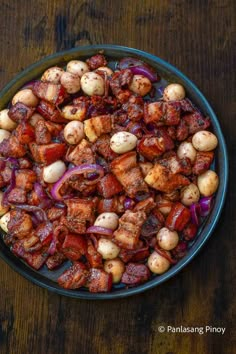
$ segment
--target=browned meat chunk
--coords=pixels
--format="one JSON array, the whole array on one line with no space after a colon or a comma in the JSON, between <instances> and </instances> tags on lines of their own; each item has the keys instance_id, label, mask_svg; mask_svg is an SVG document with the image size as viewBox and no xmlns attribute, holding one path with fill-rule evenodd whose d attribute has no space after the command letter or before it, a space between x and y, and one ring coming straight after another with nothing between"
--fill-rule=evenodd
<instances>
[{"instance_id":1,"label":"browned meat chunk","mask_svg":"<svg viewBox=\"0 0 236 354\"><path fill-rule=\"evenodd\" d=\"M91 70L94 70L100 67L106 66L107 64L107 62L105 58L102 54L97 54L93 56L86 60L86 62Z\"/></svg>"},{"instance_id":2,"label":"browned meat chunk","mask_svg":"<svg viewBox=\"0 0 236 354\"><path fill-rule=\"evenodd\" d=\"M182 141L186 139L188 137L189 133L189 129L187 123L186 124L185 120L181 119L179 125L177 127L176 134L176 138L178 141Z\"/></svg>"},{"instance_id":3,"label":"browned meat chunk","mask_svg":"<svg viewBox=\"0 0 236 354\"><path fill-rule=\"evenodd\" d=\"M144 109L144 119L146 124L153 122L158 123L158 125L167 125L169 126L178 125L180 121L180 109L170 102L154 102L150 103L146 103Z\"/></svg>"},{"instance_id":4,"label":"browned meat chunk","mask_svg":"<svg viewBox=\"0 0 236 354\"><path fill-rule=\"evenodd\" d=\"M30 124L26 122L23 122L17 126L14 133L18 140L20 144L27 144L35 140L35 133L34 129Z\"/></svg>"},{"instance_id":5,"label":"browned meat chunk","mask_svg":"<svg viewBox=\"0 0 236 354\"><path fill-rule=\"evenodd\" d=\"M46 125L45 121L41 120L36 124L35 129L35 135L36 139L35 139L37 144L41 145L48 144L51 142L51 135Z\"/></svg>"},{"instance_id":6,"label":"browned meat chunk","mask_svg":"<svg viewBox=\"0 0 236 354\"><path fill-rule=\"evenodd\" d=\"M107 134L103 134L105 135L100 136L97 140L93 145L92 149L96 151L99 154L103 156L106 160L110 161L116 157L118 156L110 147L110 136Z\"/></svg>"},{"instance_id":7,"label":"browned meat chunk","mask_svg":"<svg viewBox=\"0 0 236 354\"><path fill-rule=\"evenodd\" d=\"M26 191L20 188L13 188L9 193L7 197L8 202L10 203L17 204L21 204L26 203L27 200Z\"/></svg>"},{"instance_id":8,"label":"browned meat chunk","mask_svg":"<svg viewBox=\"0 0 236 354\"><path fill-rule=\"evenodd\" d=\"M137 285L145 282L150 278L151 274L147 266L143 264L131 263L129 263L126 267L126 269L122 277L121 282L126 284L130 286L137 286Z\"/></svg>"},{"instance_id":9,"label":"browned meat chunk","mask_svg":"<svg viewBox=\"0 0 236 354\"><path fill-rule=\"evenodd\" d=\"M31 170L25 169L21 169L16 171L16 187L21 188L27 191L28 191L32 190L33 186L33 183L36 182L37 177L35 172Z\"/></svg>"},{"instance_id":10,"label":"browned meat chunk","mask_svg":"<svg viewBox=\"0 0 236 354\"><path fill-rule=\"evenodd\" d=\"M95 163L95 157L93 152L91 148L91 144L85 139L83 139L74 149L72 152L70 152L66 159L76 165L86 164L85 163L91 164Z\"/></svg>"},{"instance_id":11,"label":"browned meat chunk","mask_svg":"<svg viewBox=\"0 0 236 354\"><path fill-rule=\"evenodd\" d=\"M173 141L165 130L160 129L155 136L150 135L150 136L143 137L138 144L138 150L140 154L141 154L149 160L153 160L156 157L160 156L165 152L170 150L174 148L174 143Z\"/></svg>"},{"instance_id":12,"label":"browned meat chunk","mask_svg":"<svg viewBox=\"0 0 236 354\"><path fill-rule=\"evenodd\" d=\"M188 178L179 173L174 174L171 171L168 167L162 166L162 165L158 163L154 165L154 166L150 171L145 178L145 182L153 188L160 191L165 192L170 192L174 190L190 184L190 182Z\"/></svg>"},{"instance_id":13,"label":"browned meat chunk","mask_svg":"<svg viewBox=\"0 0 236 354\"><path fill-rule=\"evenodd\" d=\"M56 161L65 156L66 150L66 145L64 144L57 143L53 143L45 145L38 145L34 142L29 144L29 147L34 160L39 163L50 164Z\"/></svg>"},{"instance_id":14,"label":"browned meat chunk","mask_svg":"<svg viewBox=\"0 0 236 354\"><path fill-rule=\"evenodd\" d=\"M90 271L88 282L89 291L93 293L102 292L108 292L111 290L112 284L112 274L108 273L101 269L92 268Z\"/></svg>"},{"instance_id":15,"label":"browned meat chunk","mask_svg":"<svg viewBox=\"0 0 236 354\"><path fill-rule=\"evenodd\" d=\"M151 211L156 205L156 204L153 199L154 198L150 197L146 199L141 201L136 204L133 210L134 212L141 211L146 212L144 213L149 214Z\"/></svg>"},{"instance_id":16,"label":"browned meat chunk","mask_svg":"<svg viewBox=\"0 0 236 354\"><path fill-rule=\"evenodd\" d=\"M112 171L118 180L123 186L126 192L131 198L136 196L135 195L140 192L148 192L148 188L144 181L141 170L137 163L136 152L132 151L124 154L121 156L113 160L110 165Z\"/></svg>"},{"instance_id":17,"label":"browned meat chunk","mask_svg":"<svg viewBox=\"0 0 236 354\"><path fill-rule=\"evenodd\" d=\"M125 196L119 196L121 197L115 196L111 199L101 199L98 203L98 213L100 214L104 212L114 212L118 214L123 213L125 209L124 208L124 204Z\"/></svg>"},{"instance_id":18,"label":"browned meat chunk","mask_svg":"<svg viewBox=\"0 0 236 354\"><path fill-rule=\"evenodd\" d=\"M55 105L58 105L63 102L66 95L65 90L61 84L56 84L49 82L36 81L33 85L32 89L34 94L42 100L44 100Z\"/></svg>"},{"instance_id":19,"label":"browned meat chunk","mask_svg":"<svg viewBox=\"0 0 236 354\"><path fill-rule=\"evenodd\" d=\"M65 208L61 208L53 207L47 210L47 216L50 221L54 221L61 218L61 217L66 215L66 211Z\"/></svg>"},{"instance_id":20,"label":"browned meat chunk","mask_svg":"<svg viewBox=\"0 0 236 354\"><path fill-rule=\"evenodd\" d=\"M81 287L85 285L86 284L89 272L84 264L80 262L75 262L70 268L63 272L61 276L58 278L58 282L61 287L68 289L76 289Z\"/></svg>"},{"instance_id":21,"label":"browned meat chunk","mask_svg":"<svg viewBox=\"0 0 236 354\"><path fill-rule=\"evenodd\" d=\"M106 174L98 183L97 188L100 195L105 198L110 198L119 193L122 191L123 191L123 187L113 174Z\"/></svg>"},{"instance_id":22,"label":"browned meat chunk","mask_svg":"<svg viewBox=\"0 0 236 354\"><path fill-rule=\"evenodd\" d=\"M26 153L26 148L21 144L19 142L17 138L13 136L12 136L8 139L4 139L0 144L0 154L1 154L5 157L11 157L16 158L23 157Z\"/></svg>"},{"instance_id":23,"label":"browned meat chunk","mask_svg":"<svg viewBox=\"0 0 236 354\"><path fill-rule=\"evenodd\" d=\"M141 211L133 212L129 210L127 210L122 216L119 220L119 227L114 233L114 239L117 244L121 247L127 249L135 249L138 243L142 225L146 219L146 215L145 212Z\"/></svg>"},{"instance_id":24,"label":"browned meat chunk","mask_svg":"<svg viewBox=\"0 0 236 354\"><path fill-rule=\"evenodd\" d=\"M189 134L193 134L199 131L209 128L210 124L210 118L208 117L204 118L202 114L198 112L194 112L196 113L189 114L184 116L183 118L187 125L188 125L189 133Z\"/></svg>"},{"instance_id":25,"label":"browned meat chunk","mask_svg":"<svg viewBox=\"0 0 236 354\"><path fill-rule=\"evenodd\" d=\"M142 97L131 96L128 101L128 102L122 105L123 110L127 112L129 119L131 119L133 121L138 121L142 119L144 115L144 102L142 98Z\"/></svg>"},{"instance_id":26,"label":"browned meat chunk","mask_svg":"<svg viewBox=\"0 0 236 354\"><path fill-rule=\"evenodd\" d=\"M38 105L36 109L44 118L56 123L67 123L68 121L64 118L62 116L59 110L58 109L54 104L41 100Z\"/></svg>"},{"instance_id":27,"label":"browned meat chunk","mask_svg":"<svg viewBox=\"0 0 236 354\"><path fill-rule=\"evenodd\" d=\"M10 213L10 221L9 221L7 226L8 226L9 233L20 239L21 239L27 236L31 231L33 227L32 221L30 215L23 211L19 210L11 210Z\"/></svg>"},{"instance_id":28,"label":"browned meat chunk","mask_svg":"<svg viewBox=\"0 0 236 354\"><path fill-rule=\"evenodd\" d=\"M102 135L108 133L110 133L112 128L112 123L111 116L109 115L100 115L102 116L93 117L84 121L84 130L85 134L89 140L90 142L94 142Z\"/></svg>"},{"instance_id":29,"label":"browned meat chunk","mask_svg":"<svg viewBox=\"0 0 236 354\"><path fill-rule=\"evenodd\" d=\"M132 80L133 76L132 72L128 69L125 69L118 72L114 73L110 82L110 86L113 93L120 102L123 103L127 102L129 98L131 95L131 91L127 89Z\"/></svg>"},{"instance_id":30,"label":"browned meat chunk","mask_svg":"<svg viewBox=\"0 0 236 354\"><path fill-rule=\"evenodd\" d=\"M8 114L10 118L14 121L18 123L20 123L29 119L33 114L35 110L34 108L26 106L25 104L18 102L10 108Z\"/></svg>"},{"instance_id":31,"label":"browned meat chunk","mask_svg":"<svg viewBox=\"0 0 236 354\"><path fill-rule=\"evenodd\" d=\"M197 153L195 162L193 168L193 173L197 175L199 175L203 173L209 169L214 157L214 152L204 152L198 151Z\"/></svg>"}]
</instances>

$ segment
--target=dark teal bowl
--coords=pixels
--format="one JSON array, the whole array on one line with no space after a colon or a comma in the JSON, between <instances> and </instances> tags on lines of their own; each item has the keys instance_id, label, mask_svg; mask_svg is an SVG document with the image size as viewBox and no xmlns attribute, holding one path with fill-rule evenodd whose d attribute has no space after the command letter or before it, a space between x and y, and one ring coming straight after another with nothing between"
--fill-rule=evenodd
<instances>
[{"instance_id":1,"label":"dark teal bowl","mask_svg":"<svg viewBox=\"0 0 236 354\"><path fill-rule=\"evenodd\" d=\"M8 84L3 89L0 94L0 110L4 109L15 93L26 83L38 77L48 68L55 65L63 66L70 60L79 58L83 60L97 53L102 50L109 60L114 61L124 57L131 56L139 58L150 64L169 82L177 82L183 84L187 92L188 97L200 108L203 113L211 118L213 130L218 137L219 145L216 152L215 161L215 169L219 176L220 182L216 195L214 206L210 214L201 227L195 241L184 258L162 275L154 277L147 282L134 288L127 289L119 287L115 288L111 293L104 293L94 294L90 293L86 290L66 290L58 286L55 280L60 271L56 272L50 272L43 269L39 271L35 271L18 258L14 256L4 242L0 238L0 255L3 260L19 273L34 283L56 293L70 297L86 299L110 299L121 298L137 294L154 287L162 283L175 275L192 260L211 235L218 221L225 201L228 177L228 157L224 138L217 118L211 107L206 99L196 86L180 71L165 61L155 56L142 51L121 46L111 45L96 45L75 48L62 52L51 55L30 66L20 73Z\"/></svg>"}]
</instances>

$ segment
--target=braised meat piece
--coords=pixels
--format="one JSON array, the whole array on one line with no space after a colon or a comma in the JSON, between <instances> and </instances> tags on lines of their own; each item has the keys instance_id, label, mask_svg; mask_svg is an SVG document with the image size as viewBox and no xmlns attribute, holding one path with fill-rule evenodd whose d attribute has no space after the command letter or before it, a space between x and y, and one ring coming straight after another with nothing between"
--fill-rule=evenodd
<instances>
[{"instance_id":1,"label":"braised meat piece","mask_svg":"<svg viewBox=\"0 0 236 354\"><path fill-rule=\"evenodd\" d=\"M16 209L10 211L10 219L7 226L10 234L11 234L17 238L21 239L27 236L31 231L33 227L32 221L30 215L23 211L18 209Z\"/></svg>"},{"instance_id":2,"label":"braised meat piece","mask_svg":"<svg viewBox=\"0 0 236 354\"><path fill-rule=\"evenodd\" d=\"M91 268L102 268L103 266L102 257L100 253L97 250L93 243L89 238L87 241L87 248L86 257L89 263Z\"/></svg>"},{"instance_id":3,"label":"braised meat piece","mask_svg":"<svg viewBox=\"0 0 236 354\"><path fill-rule=\"evenodd\" d=\"M210 125L210 118L208 117L204 118L202 114L198 112L193 112L195 113L185 115L183 118L183 119L186 123L188 126L189 134L194 134L199 131L204 130L206 130Z\"/></svg>"},{"instance_id":4,"label":"braised meat piece","mask_svg":"<svg viewBox=\"0 0 236 354\"><path fill-rule=\"evenodd\" d=\"M63 242L61 250L66 257L67 258L73 261L76 261L80 259L82 255L85 255L87 251L87 244L85 236L72 234L68 234L65 238L64 242Z\"/></svg>"},{"instance_id":5,"label":"braised meat piece","mask_svg":"<svg viewBox=\"0 0 236 354\"><path fill-rule=\"evenodd\" d=\"M131 198L140 192L148 192L148 187L144 181L141 170L137 162L137 157L136 152L132 151L124 154L121 156L113 160L110 165L111 170L118 180L122 185L125 191Z\"/></svg>"},{"instance_id":6,"label":"braised meat piece","mask_svg":"<svg viewBox=\"0 0 236 354\"><path fill-rule=\"evenodd\" d=\"M135 286L137 285L145 282L150 278L151 274L147 266L143 264L129 263L126 267L125 271L122 276L121 282L128 285L129 286Z\"/></svg>"},{"instance_id":7,"label":"braised meat piece","mask_svg":"<svg viewBox=\"0 0 236 354\"><path fill-rule=\"evenodd\" d=\"M34 108L26 106L26 105L20 102L18 102L10 108L8 112L9 117L14 121L17 123L21 123L23 121L27 121L33 114L35 110Z\"/></svg>"},{"instance_id":8,"label":"braised meat piece","mask_svg":"<svg viewBox=\"0 0 236 354\"><path fill-rule=\"evenodd\" d=\"M65 224L72 233L81 233L81 234L85 233L88 225L86 224L92 224L94 221L94 215L95 207L94 202L90 200L81 199L77 198L79 199L75 199L65 200L65 204L66 204L68 208L67 211L67 215L66 217L62 217L61 222L61 223L65 222Z\"/></svg>"},{"instance_id":9,"label":"braised meat piece","mask_svg":"<svg viewBox=\"0 0 236 354\"><path fill-rule=\"evenodd\" d=\"M27 144L35 140L35 131L33 127L28 123L23 121L23 122L18 125L14 132L14 133L18 140L20 144Z\"/></svg>"},{"instance_id":10,"label":"braised meat piece","mask_svg":"<svg viewBox=\"0 0 236 354\"><path fill-rule=\"evenodd\" d=\"M128 102L122 105L122 109L126 112L127 112L128 118L133 121L139 121L143 118L144 114L144 102L142 98L143 97L138 97L133 95L129 98Z\"/></svg>"},{"instance_id":11,"label":"braised meat piece","mask_svg":"<svg viewBox=\"0 0 236 354\"><path fill-rule=\"evenodd\" d=\"M20 169L16 171L16 187L21 188L24 190L29 191L33 189L33 185L35 181L36 183L37 177L37 176L35 172L31 170L27 169Z\"/></svg>"},{"instance_id":12,"label":"braised meat piece","mask_svg":"<svg viewBox=\"0 0 236 354\"><path fill-rule=\"evenodd\" d=\"M46 119L56 123L67 123L67 119L63 118L60 112L57 107L53 104L45 101L46 100L41 100L36 108L39 113Z\"/></svg>"},{"instance_id":13,"label":"braised meat piece","mask_svg":"<svg viewBox=\"0 0 236 354\"><path fill-rule=\"evenodd\" d=\"M39 163L42 163L47 165L52 163L64 157L66 153L66 145L62 143L53 143L45 145L38 145L34 142L33 142L29 144L30 151L34 160Z\"/></svg>"},{"instance_id":14,"label":"braised meat piece","mask_svg":"<svg viewBox=\"0 0 236 354\"><path fill-rule=\"evenodd\" d=\"M110 147L110 136L107 134L103 134L103 135L99 137L93 145L92 148L95 151L100 155L104 157L107 161L111 161L112 160L119 155L113 151Z\"/></svg>"},{"instance_id":15,"label":"braised meat piece","mask_svg":"<svg viewBox=\"0 0 236 354\"><path fill-rule=\"evenodd\" d=\"M212 162L214 158L214 152L210 151L209 152L205 152L197 151L196 157L192 171L195 175L199 175L203 173L209 169Z\"/></svg>"},{"instance_id":16,"label":"braised meat piece","mask_svg":"<svg viewBox=\"0 0 236 354\"><path fill-rule=\"evenodd\" d=\"M162 192L171 192L176 189L189 185L190 183L189 179L183 175L179 173L175 174L171 172L170 168L164 166L159 163L158 163L154 165L154 166L149 172L145 178L145 182L150 186L153 188Z\"/></svg>"},{"instance_id":17,"label":"braised meat piece","mask_svg":"<svg viewBox=\"0 0 236 354\"><path fill-rule=\"evenodd\" d=\"M60 286L66 289L77 289L85 285L87 281L89 272L84 264L80 262L75 262L70 268L63 272L61 276L58 278L58 282Z\"/></svg>"},{"instance_id":18,"label":"braised meat piece","mask_svg":"<svg viewBox=\"0 0 236 354\"><path fill-rule=\"evenodd\" d=\"M9 157L18 158L22 157L26 154L26 150L25 146L21 144L15 136L10 136L10 138L8 139L4 139L0 144L0 153L2 156Z\"/></svg>"},{"instance_id":19,"label":"braised meat piece","mask_svg":"<svg viewBox=\"0 0 236 354\"><path fill-rule=\"evenodd\" d=\"M86 139L82 139L82 140L67 156L67 160L71 162L76 165L86 164L85 163L91 164L95 163L95 156L92 150L92 146L91 145Z\"/></svg>"},{"instance_id":20,"label":"braised meat piece","mask_svg":"<svg viewBox=\"0 0 236 354\"><path fill-rule=\"evenodd\" d=\"M35 135L36 139L35 139L37 144L42 145L49 144L51 141L51 134L48 129L46 123L42 120L41 120L36 124L35 129Z\"/></svg>"},{"instance_id":21,"label":"braised meat piece","mask_svg":"<svg viewBox=\"0 0 236 354\"><path fill-rule=\"evenodd\" d=\"M119 193L123 191L123 187L113 174L106 174L98 183L97 188L98 192L102 197L106 198L110 198Z\"/></svg>"},{"instance_id":22,"label":"braised meat piece","mask_svg":"<svg viewBox=\"0 0 236 354\"><path fill-rule=\"evenodd\" d=\"M191 214L190 215L190 210L181 203L178 202L173 205L169 214L167 217L165 225L168 228L171 230L182 231L186 225L187 225L190 220Z\"/></svg>"},{"instance_id":23,"label":"braised meat piece","mask_svg":"<svg viewBox=\"0 0 236 354\"><path fill-rule=\"evenodd\" d=\"M101 269L92 268L90 271L89 277L88 280L88 285L89 291L93 293L102 292L108 292L111 290L112 284L112 274L108 273Z\"/></svg>"},{"instance_id":24,"label":"braised meat piece","mask_svg":"<svg viewBox=\"0 0 236 354\"><path fill-rule=\"evenodd\" d=\"M52 104L57 105L58 105L64 101L66 95L65 90L62 85L58 84L55 84L50 82L36 81L33 85L32 90L35 95L42 100L44 100Z\"/></svg>"},{"instance_id":25,"label":"braised meat piece","mask_svg":"<svg viewBox=\"0 0 236 354\"><path fill-rule=\"evenodd\" d=\"M84 131L86 136L89 140L90 142L94 142L102 135L111 132L112 127L112 123L111 116L109 115L100 115L102 116L93 117L84 121Z\"/></svg>"},{"instance_id":26,"label":"braised meat piece","mask_svg":"<svg viewBox=\"0 0 236 354\"><path fill-rule=\"evenodd\" d=\"M22 204L26 203L27 199L26 191L20 188L14 188L8 193L7 198L8 202L14 204Z\"/></svg>"},{"instance_id":27,"label":"braised meat piece","mask_svg":"<svg viewBox=\"0 0 236 354\"><path fill-rule=\"evenodd\" d=\"M100 67L106 66L107 64L106 58L101 54L97 54L95 55L90 58L86 60L86 62L91 70L94 70L99 68Z\"/></svg>"},{"instance_id":28,"label":"braised meat piece","mask_svg":"<svg viewBox=\"0 0 236 354\"><path fill-rule=\"evenodd\" d=\"M152 135L144 136L139 142L137 148L140 154L144 156L146 158L151 161L155 158L162 155L165 152L173 149L174 145L173 141L165 130L163 130L159 129L156 135Z\"/></svg>"},{"instance_id":29,"label":"braised meat piece","mask_svg":"<svg viewBox=\"0 0 236 354\"><path fill-rule=\"evenodd\" d=\"M129 210L127 210L121 217L119 220L119 227L113 234L115 242L121 247L127 249L135 249L138 243L142 225L146 219L146 216L145 212L141 211L133 212Z\"/></svg>"},{"instance_id":30,"label":"braised meat piece","mask_svg":"<svg viewBox=\"0 0 236 354\"><path fill-rule=\"evenodd\" d=\"M128 101L131 95L131 92L127 88L131 82L133 77L132 73L129 69L125 69L118 72L115 72L112 77L110 82L110 86L113 93L116 98L122 103L124 103Z\"/></svg>"}]
</instances>

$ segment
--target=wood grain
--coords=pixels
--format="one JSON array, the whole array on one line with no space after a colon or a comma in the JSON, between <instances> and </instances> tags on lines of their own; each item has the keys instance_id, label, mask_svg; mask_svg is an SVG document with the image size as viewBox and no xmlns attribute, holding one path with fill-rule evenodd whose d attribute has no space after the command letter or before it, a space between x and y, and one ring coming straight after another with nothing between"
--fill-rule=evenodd
<instances>
[{"instance_id":1,"label":"wood grain","mask_svg":"<svg viewBox=\"0 0 236 354\"><path fill-rule=\"evenodd\" d=\"M235 185L236 126L235 121L235 68L233 55L235 50L235 1L231 0L184 1L150 0L121 0L117 1L107 0L89 1L73 0L69 1L61 0L53 1L1 0L0 23L0 89L25 67L51 53L76 46L102 43L119 44L144 50L159 56L175 65L194 81L208 98L218 116L227 141L230 159L230 182L227 200L221 219L213 235L200 253L181 273L161 286L134 297L113 301L83 301L66 298L46 291L32 284L13 271L1 259L0 286L0 354L6 354L161 354L233 354L236 346L236 333L233 321L236 314L235 290L236 278L234 255L236 246L235 235L236 226L235 209L236 190ZM159 325L168 326L226 326L226 334L204 334L158 333Z\"/></svg>"}]
</instances>

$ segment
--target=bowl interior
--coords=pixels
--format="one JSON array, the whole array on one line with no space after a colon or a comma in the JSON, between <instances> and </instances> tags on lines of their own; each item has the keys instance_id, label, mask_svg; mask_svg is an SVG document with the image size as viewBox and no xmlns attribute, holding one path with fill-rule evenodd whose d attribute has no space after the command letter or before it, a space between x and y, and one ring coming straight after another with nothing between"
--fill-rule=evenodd
<instances>
[{"instance_id":1,"label":"bowl interior","mask_svg":"<svg viewBox=\"0 0 236 354\"><path fill-rule=\"evenodd\" d=\"M157 57L142 51L125 47L109 45L100 45L98 46L89 46L76 48L51 55L30 66L20 73L7 85L3 89L0 93L0 110L4 109L15 93L26 83L38 77L48 68L55 65L64 66L69 60L78 59L84 60L102 50L114 67L117 60L127 56L132 56L137 57L148 63L156 69L164 80L168 82L177 82L183 84L189 97L203 113L211 118L212 126L213 130L218 137L219 145L216 152L214 167L218 174L220 179L220 184L216 194L215 203L212 211L199 230L198 235L185 257L161 276L156 276L146 283L135 288L125 289L124 286L116 286L111 293L101 294L92 294L85 290L66 290L58 286L55 279L61 274L66 266L60 268L56 271L51 272L43 268L39 271L35 271L23 262L13 255L0 237L0 255L11 267L31 281L50 290L67 296L80 298L93 299L106 299L123 297L138 293L155 286L175 275L191 260L204 244L211 234L219 218L225 198L228 176L228 163L226 146L224 139L218 120L211 107L205 98L195 85L182 73L177 69L168 63Z\"/></svg>"}]
</instances>

